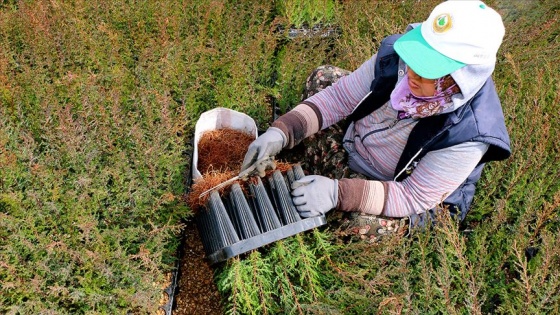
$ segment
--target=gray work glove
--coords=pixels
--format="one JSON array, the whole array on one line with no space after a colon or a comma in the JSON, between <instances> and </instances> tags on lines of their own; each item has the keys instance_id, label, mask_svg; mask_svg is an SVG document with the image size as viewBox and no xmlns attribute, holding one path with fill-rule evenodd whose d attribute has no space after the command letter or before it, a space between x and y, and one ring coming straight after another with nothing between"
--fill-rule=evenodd
<instances>
[{"instance_id":1,"label":"gray work glove","mask_svg":"<svg viewBox=\"0 0 560 315\"><path fill-rule=\"evenodd\" d=\"M292 184L292 200L301 217L307 218L322 215L336 207L338 200L338 181L323 176L315 175L308 175L296 181Z\"/></svg>"},{"instance_id":2,"label":"gray work glove","mask_svg":"<svg viewBox=\"0 0 560 315\"><path fill-rule=\"evenodd\" d=\"M256 166L260 176L264 176L264 171L268 168L272 168L274 167L272 158L282 150L287 143L287 139L283 132L279 129L271 126L265 133L260 136L249 145L248 150L245 156L241 169L243 171L251 166L258 161L261 161L267 158L270 158L270 163L260 163Z\"/></svg>"}]
</instances>

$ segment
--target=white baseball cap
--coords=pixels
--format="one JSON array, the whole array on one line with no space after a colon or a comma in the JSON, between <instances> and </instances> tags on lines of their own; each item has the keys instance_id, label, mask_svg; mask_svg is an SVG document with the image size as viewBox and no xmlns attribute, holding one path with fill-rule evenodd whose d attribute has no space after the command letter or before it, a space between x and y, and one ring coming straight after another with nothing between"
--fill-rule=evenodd
<instances>
[{"instance_id":1,"label":"white baseball cap","mask_svg":"<svg viewBox=\"0 0 560 315\"><path fill-rule=\"evenodd\" d=\"M462 0L450 0L440 4L434 8L428 19L419 26L406 33L394 43L394 47L397 53L412 70L424 78L435 79L451 73L468 64L494 64L496 60L496 55L505 33L505 29L500 14L480 1Z\"/></svg>"}]
</instances>

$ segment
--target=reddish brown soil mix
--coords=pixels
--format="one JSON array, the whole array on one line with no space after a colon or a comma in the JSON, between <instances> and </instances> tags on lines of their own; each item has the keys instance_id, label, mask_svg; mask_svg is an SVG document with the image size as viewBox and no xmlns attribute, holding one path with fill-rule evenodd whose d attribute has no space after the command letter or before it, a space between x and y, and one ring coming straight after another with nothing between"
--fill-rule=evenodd
<instances>
[{"instance_id":1,"label":"reddish brown soil mix","mask_svg":"<svg viewBox=\"0 0 560 315\"><path fill-rule=\"evenodd\" d=\"M186 201L189 206L195 213L204 207L210 195L200 196L202 193L210 189L227 180L236 176L239 172L232 171L218 172L212 171L204 174L202 178L194 182L191 186L190 192L187 196ZM275 170L279 170L284 174L293 164L282 162L276 162L276 166ZM218 190L221 196L224 192L235 182L232 182L231 185L225 186ZM266 172L265 177L270 176L274 170L270 170ZM241 183L242 187L245 191L246 187Z\"/></svg>"},{"instance_id":2,"label":"reddish brown soil mix","mask_svg":"<svg viewBox=\"0 0 560 315\"><path fill-rule=\"evenodd\" d=\"M215 172L205 173L202 178L194 182L191 186L190 192L188 193L186 201L188 205L195 213L205 206L206 202L210 195L208 194L202 197L199 196L204 192L227 180L236 176L239 172L229 171L223 172ZM228 187L224 187L218 191L221 193Z\"/></svg>"},{"instance_id":3,"label":"reddish brown soil mix","mask_svg":"<svg viewBox=\"0 0 560 315\"><path fill-rule=\"evenodd\" d=\"M225 128L206 132L202 135L198 143L198 163L197 168L203 175L208 172L224 172L229 170L234 171L239 171L245 154L246 154L249 144L254 140L254 136L238 130L230 129Z\"/></svg>"},{"instance_id":4,"label":"reddish brown soil mix","mask_svg":"<svg viewBox=\"0 0 560 315\"><path fill-rule=\"evenodd\" d=\"M200 194L213 187L235 176L239 173L243 159L251 142L255 139L253 136L247 133L237 130L225 128L206 132L200 138L198 144L198 163L197 168L203 176L191 185L189 194L187 196L187 203L192 210L196 212L205 205L209 196L200 197ZM224 187L219 191L221 192L228 187Z\"/></svg>"}]
</instances>

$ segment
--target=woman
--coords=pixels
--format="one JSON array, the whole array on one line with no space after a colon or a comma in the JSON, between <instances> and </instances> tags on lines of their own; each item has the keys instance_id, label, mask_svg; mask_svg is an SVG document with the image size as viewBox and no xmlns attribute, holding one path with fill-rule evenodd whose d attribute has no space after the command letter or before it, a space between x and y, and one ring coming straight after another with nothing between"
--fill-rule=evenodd
<instances>
[{"instance_id":1,"label":"woman","mask_svg":"<svg viewBox=\"0 0 560 315\"><path fill-rule=\"evenodd\" d=\"M293 201L302 217L321 215L333 209L356 213L349 225L351 231L373 240L390 230L397 231L404 221L397 218L409 218L411 224L422 224L427 214L441 204L461 220L465 218L473 198L475 185L486 162L505 159L511 154L509 140L500 103L491 78L495 65L496 55L505 33L501 15L480 1L447 1L436 6L427 20L420 24L410 25L406 34L390 36L383 40L378 53L352 73L332 67L318 69L308 83L308 87L318 83L317 93L309 96L296 107L275 121L270 128L250 145L243 164L243 170L264 157L277 155L283 148L292 148L305 139L306 150L316 151L317 136L326 137L330 143L328 148L314 158L305 169L319 175L307 175L292 188ZM345 152L343 161L348 165L339 165L340 159L331 160L330 156L340 156L336 141L337 123L345 119L350 122L342 141ZM335 174L322 172L320 167L325 165L324 156L335 163ZM336 83L323 89L323 77L331 75ZM324 131L334 125L334 130Z\"/></svg>"}]
</instances>

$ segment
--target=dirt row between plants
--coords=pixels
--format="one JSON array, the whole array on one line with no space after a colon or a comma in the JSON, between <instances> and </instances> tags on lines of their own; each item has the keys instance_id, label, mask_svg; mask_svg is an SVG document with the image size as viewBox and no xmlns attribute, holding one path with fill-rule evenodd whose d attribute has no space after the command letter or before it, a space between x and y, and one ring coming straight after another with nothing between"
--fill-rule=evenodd
<instances>
[{"instance_id":1,"label":"dirt row between plants","mask_svg":"<svg viewBox=\"0 0 560 315\"><path fill-rule=\"evenodd\" d=\"M180 264L178 288L175 297L176 304L172 313L175 315L188 315L223 314L223 310L221 302L221 298L213 279L213 270L204 258L205 254L204 250L196 225L192 220L186 224L183 253Z\"/></svg>"}]
</instances>

